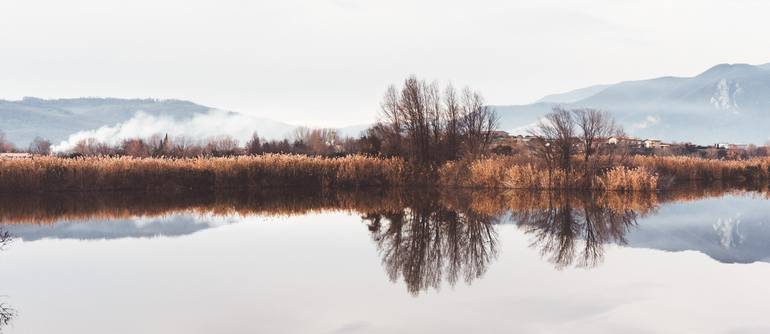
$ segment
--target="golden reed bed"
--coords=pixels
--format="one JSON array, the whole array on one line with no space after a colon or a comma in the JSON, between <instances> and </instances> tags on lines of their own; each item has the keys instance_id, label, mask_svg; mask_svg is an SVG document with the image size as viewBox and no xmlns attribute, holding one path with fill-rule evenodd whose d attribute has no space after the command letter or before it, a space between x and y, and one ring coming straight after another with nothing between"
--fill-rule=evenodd
<instances>
[{"instance_id":1,"label":"golden reed bed","mask_svg":"<svg viewBox=\"0 0 770 334\"><path fill-rule=\"evenodd\" d=\"M622 164L603 170L587 182L586 177L579 169L569 172L556 169L550 172L536 163L517 157L497 156L470 161L450 162L431 168L417 168L401 159L358 156L331 158L269 154L268 155L219 158L166 159L160 158L98 157L69 159L52 157L39 157L23 160L0 160L0 193L38 193L49 192L130 190L156 192L175 192L189 190L237 189L254 190L270 188L346 188L433 185L447 187L527 189L584 189L616 191L657 191L672 181L707 181L744 182L767 185L770 158L739 161L726 161L679 157L632 157Z\"/></svg>"}]
</instances>

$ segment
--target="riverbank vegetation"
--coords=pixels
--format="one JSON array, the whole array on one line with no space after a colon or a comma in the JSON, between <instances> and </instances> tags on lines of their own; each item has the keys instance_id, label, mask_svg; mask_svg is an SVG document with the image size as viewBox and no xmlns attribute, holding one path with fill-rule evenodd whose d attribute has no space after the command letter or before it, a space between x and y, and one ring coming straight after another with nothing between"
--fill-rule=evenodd
<instances>
[{"instance_id":1,"label":"riverbank vegetation","mask_svg":"<svg viewBox=\"0 0 770 334\"><path fill-rule=\"evenodd\" d=\"M176 192L188 190L242 189L251 191L269 188L303 188L312 189L382 187L420 187L551 190L557 189L619 191L657 191L677 182L730 182L748 184L767 185L770 159L757 159L730 162L674 157L636 157L595 175L588 175L594 179L588 182L581 170L566 172L558 168L550 170L536 163L506 156L492 156L469 160L449 161L432 168L418 168L399 157L346 156L334 158L271 154L241 157L168 159L164 158L101 157L60 158L56 157L37 157L30 159L0 160L0 192L9 193L134 190L153 192Z\"/></svg>"}]
</instances>

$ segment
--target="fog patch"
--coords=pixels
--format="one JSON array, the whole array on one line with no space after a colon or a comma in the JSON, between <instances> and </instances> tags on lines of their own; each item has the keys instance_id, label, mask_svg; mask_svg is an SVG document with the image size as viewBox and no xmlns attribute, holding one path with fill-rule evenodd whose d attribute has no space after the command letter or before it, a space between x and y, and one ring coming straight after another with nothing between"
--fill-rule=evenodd
<instances>
[{"instance_id":1,"label":"fog patch","mask_svg":"<svg viewBox=\"0 0 770 334\"><path fill-rule=\"evenodd\" d=\"M70 135L67 139L52 147L53 152L64 152L71 151L80 141L92 138L99 142L111 145L119 145L124 139L133 138L147 138L157 134L173 137L183 136L195 139L203 139L226 135L236 139L240 143L245 143L256 131L262 138L271 139L279 139L288 136L295 127L291 125L243 114L219 110L212 110L207 113L197 114L188 119L179 120L169 116L162 116L152 115L139 110L131 119L112 125L103 126L97 129L81 131Z\"/></svg>"}]
</instances>

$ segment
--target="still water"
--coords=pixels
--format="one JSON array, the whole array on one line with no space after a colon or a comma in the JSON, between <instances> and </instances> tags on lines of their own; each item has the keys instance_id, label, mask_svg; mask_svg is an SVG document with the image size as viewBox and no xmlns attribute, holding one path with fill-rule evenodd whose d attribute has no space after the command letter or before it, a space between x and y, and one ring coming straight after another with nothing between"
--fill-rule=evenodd
<instances>
[{"instance_id":1,"label":"still water","mask_svg":"<svg viewBox=\"0 0 770 334\"><path fill-rule=\"evenodd\" d=\"M632 195L604 194L377 191L342 193L190 194L171 196L119 193L2 198L0 206L0 266L0 331L10 333L763 333L770 332L770 201L767 192L719 189L686 189L663 194Z\"/></svg>"}]
</instances>

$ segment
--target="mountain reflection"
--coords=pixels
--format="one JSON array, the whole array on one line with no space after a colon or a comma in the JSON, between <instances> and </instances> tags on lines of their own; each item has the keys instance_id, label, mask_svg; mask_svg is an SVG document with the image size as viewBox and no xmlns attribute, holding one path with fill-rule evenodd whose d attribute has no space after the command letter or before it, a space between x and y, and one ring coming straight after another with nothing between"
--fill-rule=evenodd
<instances>
[{"instance_id":1,"label":"mountain reflection","mask_svg":"<svg viewBox=\"0 0 770 334\"><path fill-rule=\"evenodd\" d=\"M410 293L415 295L430 288L439 289L443 278L453 287L461 278L468 284L485 273L490 262L497 257L497 233L492 224L498 221L499 217L488 213L479 212L467 207L452 209L442 204L435 195L428 194L410 200L408 206L397 210L386 210L370 212L363 216L382 258L382 262L390 279L395 282L402 276Z\"/></svg>"}]
</instances>

